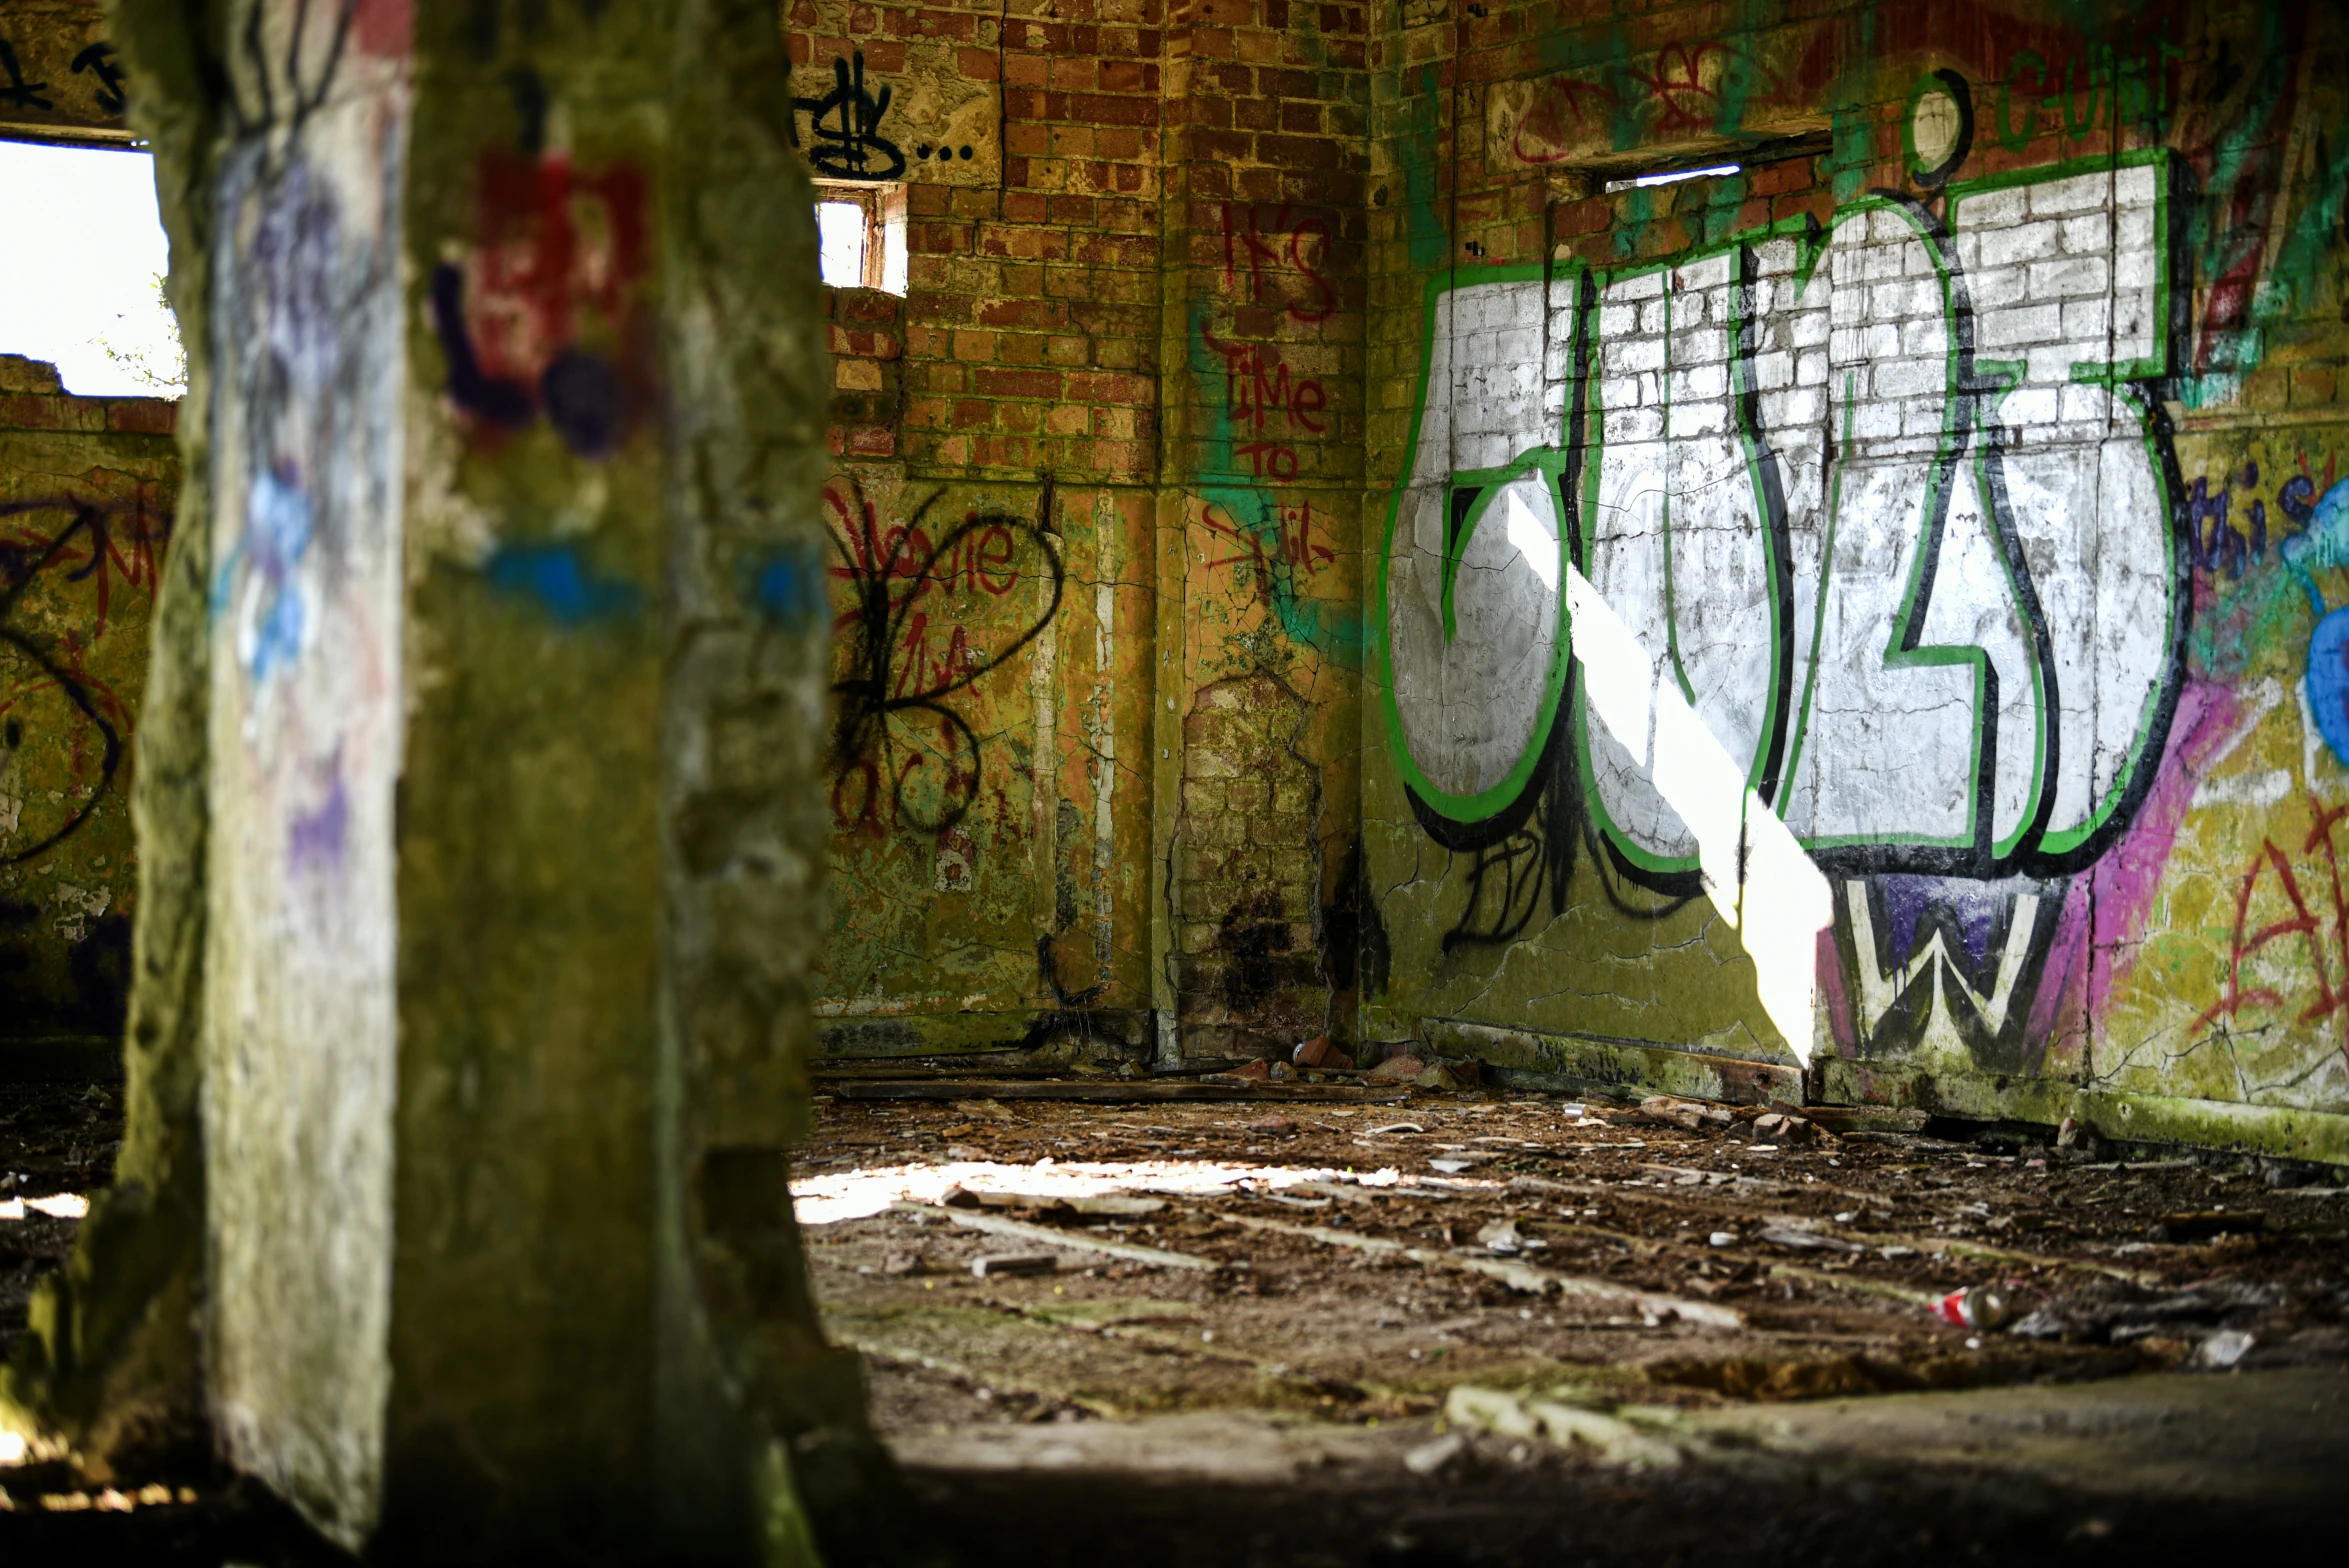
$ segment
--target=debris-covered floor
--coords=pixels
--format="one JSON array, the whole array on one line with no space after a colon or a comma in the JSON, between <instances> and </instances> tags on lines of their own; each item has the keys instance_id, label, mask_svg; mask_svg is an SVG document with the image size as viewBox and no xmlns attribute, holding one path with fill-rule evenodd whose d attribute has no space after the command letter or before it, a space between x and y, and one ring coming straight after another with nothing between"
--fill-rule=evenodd
<instances>
[{"instance_id":1,"label":"debris-covered floor","mask_svg":"<svg viewBox=\"0 0 2349 1568\"><path fill-rule=\"evenodd\" d=\"M1169 1096L1282 1089L1103 1079L944 1084L871 1077L829 1083L796 1186L816 1285L834 1335L866 1352L875 1411L949 1565L1478 1568L1575 1562L2157 1561L2268 1539L2338 1538L2349 1449L2349 1192L2334 1171L2167 1150L2051 1147L2050 1130L1620 1103L1482 1091L1369 1093L1332 1084L1206 1104ZM345 1562L259 1487L204 1470L93 1483L59 1462L0 1468L0 1552L159 1563ZM107 1176L120 1126L114 1087L0 1087L0 1338L19 1334L33 1282L67 1255L83 1198Z\"/></svg>"},{"instance_id":2,"label":"debris-covered floor","mask_svg":"<svg viewBox=\"0 0 2349 1568\"><path fill-rule=\"evenodd\" d=\"M24 1327L33 1287L40 1277L64 1265L89 1194L109 1182L122 1132L120 1085L102 1084L0 1084L0 1358Z\"/></svg>"},{"instance_id":3,"label":"debris-covered floor","mask_svg":"<svg viewBox=\"0 0 2349 1568\"><path fill-rule=\"evenodd\" d=\"M903 1090L854 1082L832 1087L798 1184L818 1290L834 1332L871 1358L881 1420L896 1431L991 1410L1009 1419L1068 1420L1210 1406L1294 1410L1361 1424L1436 1411L1456 1384L1565 1385L1684 1405L2101 1377L2161 1369L2342 1365L2349 1357L2349 1195L2324 1172L2227 1157L2054 1147L2033 1130L1968 1129L1970 1140L1772 1115L1492 1093L1419 1094L1401 1102L1073 1103L974 1094L953 1102L857 1098Z\"/></svg>"}]
</instances>

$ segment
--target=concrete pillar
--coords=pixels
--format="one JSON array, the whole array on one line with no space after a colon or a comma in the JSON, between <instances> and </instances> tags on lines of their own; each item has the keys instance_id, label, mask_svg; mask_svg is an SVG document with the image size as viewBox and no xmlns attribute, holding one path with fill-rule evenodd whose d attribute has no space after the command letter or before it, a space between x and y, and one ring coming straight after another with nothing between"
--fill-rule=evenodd
<instances>
[{"instance_id":1,"label":"concrete pillar","mask_svg":"<svg viewBox=\"0 0 2349 1568\"><path fill-rule=\"evenodd\" d=\"M558 1539L682 1560L878 1560L904 1553L885 1455L864 1426L856 1361L821 1340L790 1215L784 1150L804 1126L809 973L820 942L821 805L814 781L825 710L820 484L826 387L809 190L788 150L789 87L775 10L761 0L222 0L120 0L115 35L143 90L132 114L156 147L193 378L184 424L188 495L162 606L138 803L143 875L123 1170L12 1372L8 1397L104 1469L199 1430L343 1544L390 1556L496 1556Z\"/></svg>"}]
</instances>

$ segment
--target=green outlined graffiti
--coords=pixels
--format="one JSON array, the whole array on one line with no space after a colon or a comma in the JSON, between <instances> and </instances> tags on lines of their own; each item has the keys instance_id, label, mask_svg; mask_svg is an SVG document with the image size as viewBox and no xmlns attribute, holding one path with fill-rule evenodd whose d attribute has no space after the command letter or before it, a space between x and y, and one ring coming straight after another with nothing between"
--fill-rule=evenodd
<instances>
[{"instance_id":1,"label":"green outlined graffiti","mask_svg":"<svg viewBox=\"0 0 2349 1568\"><path fill-rule=\"evenodd\" d=\"M1491 528L1498 487L1542 473L1569 571L1584 573L1775 814L1831 870L2056 875L2095 857L2143 796L2182 680L2187 591L2181 486L2157 389L2173 371L2171 160L2156 150L1948 186L1944 218L1888 193L1847 203L1827 226L1780 224L1655 265L1609 271L1498 269L1430 283L1409 468L1394 492L1374 590L1373 657L1392 754L1422 821L1459 837L1522 808L1545 758L1572 770L1588 822L1622 869L1676 892L1692 887L1696 844L1628 750L1592 717L1567 668L1565 596ZM1509 614L1464 633L1454 612L1461 581L1504 592ZM1566 747L1551 746L1554 715L1529 708L1534 693L1567 717Z\"/></svg>"},{"instance_id":2,"label":"green outlined graffiti","mask_svg":"<svg viewBox=\"0 0 2349 1568\"><path fill-rule=\"evenodd\" d=\"M1411 469L1394 500L1374 582L1375 669L1397 765L1417 798L1454 822L1488 819L1522 797L1548 745L1566 675L1564 567L1568 557L1567 449L1546 436L1540 365L1548 339L1554 282L1534 267L1493 270L1474 291L1431 290L1425 303L1430 375L1422 383L1413 423ZM1453 404L1428 405L1427 388L1439 375L1448 381L1457 354L1461 384L1500 411L1500 428L1465 444L1454 439ZM1398 667L1424 676L1411 684L1396 679Z\"/></svg>"}]
</instances>

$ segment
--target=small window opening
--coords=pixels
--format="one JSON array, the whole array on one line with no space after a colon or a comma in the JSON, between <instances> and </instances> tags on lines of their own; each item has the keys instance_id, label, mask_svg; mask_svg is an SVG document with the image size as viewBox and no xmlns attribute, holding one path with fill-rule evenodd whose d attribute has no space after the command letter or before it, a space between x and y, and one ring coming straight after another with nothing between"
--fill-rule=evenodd
<instances>
[{"instance_id":1,"label":"small window opening","mask_svg":"<svg viewBox=\"0 0 2349 1568\"><path fill-rule=\"evenodd\" d=\"M1649 185L1676 185L1682 181L1707 181L1723 174L1736 174L1744 168L1739 164L1714 164L1706 169L1665 169L1662 174L1636 174L1625 181L1607 181L1607 195L1614 195L1615 190L1633 190Z\"/></svg>"},{"instance_id":2,"label":"small window opening","mask_svg":"<svg viewBox=\"0 0 2349 1568\"><path fill-rule=\"evenodd\" d=\"M830 286L874 288L902 295L906 290L906 198L904 185L844 185L818 182L816 207L822 280Z\"/></svg>"},{"instance_id":3,"label":"small window opening","mask_svg":"<svg viewBox=\"0 0 2349 1568\"><path fill-rule=\"evenodd\" d=\"M169 247L159 216L152 155L145 151L0 141L0 189L8 193L12 243L0 247L0 352L52 363L69 393L87 396L179 397L185 391L185 360L176 322L163 295Z\"/></svg>"},{"instance_id":4,"label":"small window opening","mask_svg":"<svg viewBox=\"0 0 2349 1568\"><path fill-rule=\"evenodd\" d=\"M1740 173L1742 166L1736 163L1698 168L1667 171L1607 181L1604 188L1606 193L1612 194L1626 189L1652 187L1701 178L1729 176Z\"/></svg>"}]
</instances>

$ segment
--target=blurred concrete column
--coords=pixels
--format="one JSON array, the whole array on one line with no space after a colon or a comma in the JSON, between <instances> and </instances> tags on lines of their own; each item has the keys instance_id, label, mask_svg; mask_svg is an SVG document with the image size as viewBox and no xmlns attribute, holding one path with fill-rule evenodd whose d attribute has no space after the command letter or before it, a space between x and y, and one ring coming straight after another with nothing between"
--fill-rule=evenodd
<instances>
[{"instance_id":1,"label":"blurred concrete column","mask_svg":"<svg viewBox=\"0 0 2349 1568\"><path fill-rule=\"evenodd\" d=\"M132 122L155 146L193 380L183 426L189 487L162 607L137 798L142 880L123 1163L65 1279L42 1299L7 1397L101 1472L207 1438L344 1544L386 1557L514 1559L557 1543L679 1560L874 1561L903 1556L886 1457L865 1427L856 1361L821 1340L790 1215L784 1151L804 1127L809 976L821 942L819 754L825 699L821 483L827 383L809 190L788 149L790 97L776 10L763 0L118 0L114 37L133 73Z\"/></svg>"}]
</instances>

